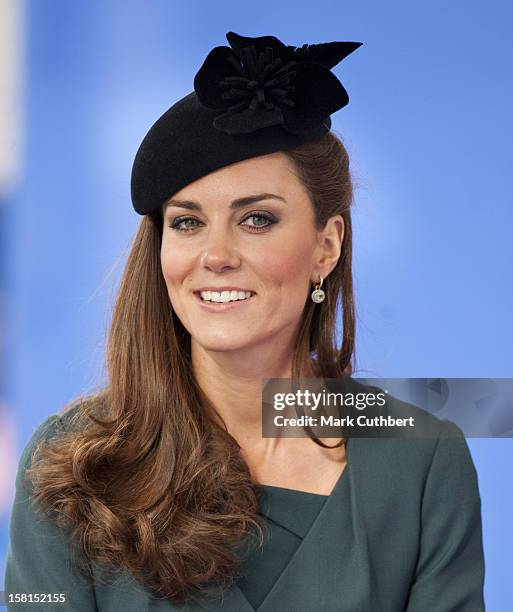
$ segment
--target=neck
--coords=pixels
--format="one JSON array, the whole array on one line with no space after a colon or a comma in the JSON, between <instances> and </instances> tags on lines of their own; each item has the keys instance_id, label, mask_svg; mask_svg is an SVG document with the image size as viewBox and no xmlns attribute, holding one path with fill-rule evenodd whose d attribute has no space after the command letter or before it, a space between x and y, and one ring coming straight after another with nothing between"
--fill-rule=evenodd
<instances>
[{"instance_id":1,"label":"neck","mask_svg":"<svg viewBox=\"0 0 513 612\"><path fill-rule=\"evenodd\" d=\"M272 451L280 440L276 438L262 438L262 383L264 379L275 378L291 378L293 349L291 345L278 348L273 346L247 348L235 351L212 351L204 349L193 341L191 345L191 355L193 368L197 382L225 423L229 433L235 438L241 447L256 450ZM310 367L306 366L307 376L311 375Z\"/></svg>"}]
</instances>

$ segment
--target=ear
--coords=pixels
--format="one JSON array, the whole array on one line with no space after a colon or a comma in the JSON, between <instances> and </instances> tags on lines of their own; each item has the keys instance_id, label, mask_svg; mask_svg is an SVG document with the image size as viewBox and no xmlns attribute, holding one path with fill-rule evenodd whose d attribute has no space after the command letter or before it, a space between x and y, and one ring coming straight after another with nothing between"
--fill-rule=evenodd
<instances>
[{"instance_id":1,"label":"ear","mask_svg":"<svg viewBox=\"0 0 513 612\"><path fill-rule=\"evenodd\" d=\"M318 283L320 275L324 279L328 276L335 267L340 257L344 235L345 227L342 215L335 215L329 218L324 228L318 232L318 243L316 251L315 262L312 272L313 276L312 283Z\"/></svg>"}]
</instances>

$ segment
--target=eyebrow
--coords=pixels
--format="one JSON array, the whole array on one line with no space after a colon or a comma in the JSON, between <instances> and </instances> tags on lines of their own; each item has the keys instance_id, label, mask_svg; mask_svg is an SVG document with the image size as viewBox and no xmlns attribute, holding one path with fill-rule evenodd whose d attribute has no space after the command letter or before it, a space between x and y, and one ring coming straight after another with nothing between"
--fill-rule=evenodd
<instances>
[{"instance_id":1,"label":"eyebrow","mask_svg":"<svg viewBox=\"0 0 513 612\"><path fill-rule=\"evenodd\" d=\"M232 201L229 208L232 209L236 209L253 204L254 203L262 200L273 199L277 199L286 203L286 201L283 197L270 193L264 193L238 198ZM164 206L164 212L168 207L175 206L185 208L191 210L196 210L201 211L202 209L201 205L195 201L185 200L179 200L169 199Z\"/></svg>"}]
</instances>

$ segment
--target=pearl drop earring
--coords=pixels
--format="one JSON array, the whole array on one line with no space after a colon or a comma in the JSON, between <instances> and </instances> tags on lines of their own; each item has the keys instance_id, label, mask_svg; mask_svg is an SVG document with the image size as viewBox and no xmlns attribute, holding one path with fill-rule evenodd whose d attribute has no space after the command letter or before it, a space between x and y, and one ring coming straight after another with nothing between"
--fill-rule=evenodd
<instances>
[{"instance_id":1,"label":"pearl drop earring","mask_svg":"<svg viewBox=\"0 0 513 612\"><path fill-rule=\"evenodd\" d=\"M315 285L315 289L312 291L311 296L312 301L316 303L321 303L325 298L325 292L321 289L323 281L323 277L320 277L320 281L319 283Z\"/></svg>"}]
</instances>

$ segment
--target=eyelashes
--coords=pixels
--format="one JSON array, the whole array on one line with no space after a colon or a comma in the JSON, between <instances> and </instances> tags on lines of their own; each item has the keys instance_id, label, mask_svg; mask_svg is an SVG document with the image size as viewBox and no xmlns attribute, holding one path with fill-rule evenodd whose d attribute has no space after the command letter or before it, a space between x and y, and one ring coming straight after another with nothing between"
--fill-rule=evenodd
<instances>
[{"instance_id":1,"label":"eyelashes","mask_svg":"<svg viewBox=\"0 0 513 612\"><path fill-rule=\"evenodd\" d=\"M274 224L279 223L275 216L264 212L254 212L245 217L241 223L252 232L256 233L268 230ZM189 216L181 216L174 219L169 225L170 228L181 233L188 233L196 230L202 222L197 219L197 218ZM245 224L250 219L257 219L266 221L265 225L255 224ZM191 222L196 225L191 226Z\"/></svg>"}]
</instances>

